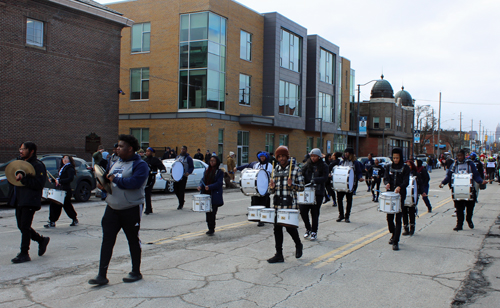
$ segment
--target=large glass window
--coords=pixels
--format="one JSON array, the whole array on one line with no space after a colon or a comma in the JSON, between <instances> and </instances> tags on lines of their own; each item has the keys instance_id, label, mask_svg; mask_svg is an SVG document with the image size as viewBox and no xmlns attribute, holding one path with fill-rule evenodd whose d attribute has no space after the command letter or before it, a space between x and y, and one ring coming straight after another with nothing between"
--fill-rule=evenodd
<instances>
[{"instance_id":1,"label":"large glass window","mask_svg":"<svg viewBox=\"0 0 500 308\"><path fill-rule=\"evenodd\" d=\"M318 117L322 118L324 122L334 122L334 109L333 96L325 93L319 92L318 97Z\"/></svg>"},{"instance_id":2,"label":"large glass window","mask_svg":"<svg viewBox=\"0 0 500 308\"><path fill-rule=\"evenodd\" d=\"M279 137L279 144L280 146L283 145L288 147L289 139L289 135L287 134L280 134Z\"/></svg>"},{"instance_id":3,"label":"large glass window","mask_svg":"<svg viewBox=\"0 0 500 308\"><path fill-rule=\"evenodd\" d=\"M240 73L239 84L239 104L248 105L250 105L250 99L251 81L251 77L247 75L241 74Z\"/></svg>"},{"instance_id":4,"label":"large glass window","mask_svg":"<svg viewBox=\"0 0 500 308\"><path fill-rule=\"evenodd\" d=\"M266 134L265 151L269 153L274 153L275 148L274 147L274 137L275 137L274 133L268 133Z\"/></svg>"},{"instance_id":5,"label":"large glass window","mask_svg":"<svg viewBox=\"0 0 500 308\"><path fill-rule=\"evenodd\" d=\"M249 154L249 132L247 131L238 131L237 140L237 147L238 155L237 153L238 166L249 163L248 162Z\"/></svg>"},{"instance_id":6,"label":"large glass window","mask_svg":"<svg viewBox=\"0 0 500 308\"><path fill-rule=\"evenodd\" d=\"M301 59L301 54L302 38L292 33L282 29L281 32L280 55L280 66L300 73Z\"/></svg>"},{"instance_id":7,"label":"large glass window","mask_svg":"<svg viewBox=\"0 0 500 308\"><path fill-rule=\"evenodd\" d=\"M142 52L146 52L150 51L150 40L151 24L149 22L145 23L133 24L131 34L132 35L131 40L131 53Z\"/></svg>"},{"instance_id":8,"label":"large glass window","mask_svg":"<svg viewBox=\"0 0 500 308\"><path fill-rule=\"evenodd\" d=\"M301 116L300 103L300 87L294 84L280 80L279 87L279 113L281 114L297 116Z\"/></svg>"},{"instance_id":9,"label":"large glass window","mask_svg":"<svg viewBox=\"0 0 500 308\"><path fill-rule=\"evenodd\" d=\"M251 61L251 55L252 39L252 35L249 33L242 30L240 32L240 58L249 61Z\"/></svg>"},{"instance_id":10,"label":"large glass window","mask_svg":"<svg viewBox=\"0 0 500 308\"><path fill-rule=\"evenodd\" d=\"M149 99L149 68L139 68L135 69L130 69L130 85L131 83L130 98L132 100L144 100Z\"/></svg>"},{"instance_id":11,"label":"large glass window","mask_svg":"<svg viewBox=\"0 0 500 308\"><path fill-rule=\"evenodd\" d=\"M27 18L26 37L26 44L43 47L44 45L44 24L43 22Z\"/></svg>"},{"instance_id":12,"label":"large glass window","mask_svg":"<svg viewBox=\"0 0 500 308\"><path fill-rule=\"evenodd\" d=\"M373 128L376 129L380 128L380 122L379 117L373 117Z\"/></svg>"},{"instance_id":13,"label":"large glass window","mask_svg":"<svg viewBox=\"0 0 500 308\"><path fill-rule=\"evenodd\" d=\"M149 148L149 128L131 128L130 130L130 134L134 136L139 142L140 148L145 150L148 146Z\"/></svg>"},{"instance_id":14,"label":"large glass window","mask_svg":"<svg viewBox=\"0 0 500 308\"><path fill-rule=\"evenodd\" d=\"M391 117L385 117L385 128L390 129L391 127Z\"/></svg>"},{"instance_id":15,"label":"large glass window","mask_svg":"<svg viewBox=\"0 0 500 308\"><path fill-rule=\"evenodd\" d=\"M334 83L335 61L335 56L334 54L323 49L321 49L320 52L320 81L327 83L332 84Z\"/></svg>"},{"instance_id":16,"label":"large glass window","mask_svg":"<svg viewBox=\"0 0 500 308\"><path fill-rule=\"evenodd\" d=\"M179 70L179 109L205 109L224 110L225 106L225 69L226 47L226 19L212 13L207 12L181 15L180 21Z\"/></svg>"},{"instance_id":17,"label":"large glass window","mask_svg":"<svg viewBox=\"0 0 500 308\"><path fill-rule=\"evenodd\" d=\"M314 138L315 137L307 137L307 143L306 147L307 153L310 153L313 148Z\"/></svg>"},{"instance_id":18,"label":"large glass window","mask_svg":"<svg viewBox=\"0 0 500 308\"><path fill-rule=\"evenodd\" d=\"M221 162L223 157L223 152L224 134L224 129L219 129L218 134L218 156L220 160Z\"/></svg>"}]
</instances>

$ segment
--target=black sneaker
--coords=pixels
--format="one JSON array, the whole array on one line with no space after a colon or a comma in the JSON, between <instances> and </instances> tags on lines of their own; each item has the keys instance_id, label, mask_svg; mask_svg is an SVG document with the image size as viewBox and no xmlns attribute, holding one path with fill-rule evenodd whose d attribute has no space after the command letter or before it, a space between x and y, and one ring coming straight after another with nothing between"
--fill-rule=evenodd
<instances>
[{"instance_id":1,"label":"black sneaker","mask_svg":"<svg viewBox=\"0 0 500 308\"><path fill-rule=\"evenodd\" d=\"M394 243L394 239L395 238L391 237L388 243L390 244L388 245L393 245Z\"/></svg>"},{"instance_id":2,"label":"black sneaker","mask_svg":"<svg viewBox=\"0 0 500 308\"><path fill-rule=\"evenodd\" d=\"M324 204L328 203L331 199L329 197L325 197L325 199L323 203Z\"/></svg>"},{"instance_id":3,"label":"black sneaker","mask_svg":"<svg viewBox=\"0 0 500 308\"><path fill-rule=\"evenodd\" d=\"M276 255L271 258L267 260L267 262L272 264L273 263L280 263L284 262L284 259L282 255Z\"/></svg>"},{"instance_id":4,"label":"black sneaker","mask_svg":"<svg viewBox=\"0 0 500 308\"><path fill-rule=\"evenodd\" d=\"M350 223L350 219L349 218L345 218L345 222L348 223Z\"/></svg>"},{"instance_id":5,"label":"black sneaker","mask_svg":"<svg viewBox=\"0 0 500 308\"><path fill-rule=\"evenodd\" d=\"M453 228L453 230L458 232L459 231L464 229L460 226L455 226L457 227Z\"/></svg>"},{"instance_id":6,"label":"black sneaker","mask_svg":"<svg viewBox=\"0 0 500 308\"><path fill-rule=\"evenodd\" d=\"M105 277L98 275L94 278L89 280L88 283L92 285L105 285L109 283L109 280Z\"/></svg>"},{"instance_id":7,"label":"black sneaker","mask_svg":"<svg viewBox=\"0 0 500 308\"><path fill-rule=\"evenodd\" d=\"M259 222L257 226L260 227L262 227L266 225L262 222Z\"/></svg>"},{"instance_id":8,"label":"black sneaker","mask_svg":"<svg viewBox=\"0 0 500 308\"><path fill-rule=\"evenodd\" d=\"M18 263L22 263L31 261L29 254L25 253L19 253L16 257L11 260L11 262L16 264Z\"/></svg>"},{"instance_id":9,"label":"black sneaker","mask_svg":"<svg viewBox=\"0 0 500 308\"><path fill-rule=\"evenodd\" d=\"M48 224L44 225L44 228L55 228L56 226L55 222L50 222L49 220Z\"/></svg>"},{"instance_id":10,"label":"black sneaker","mask_svg":"<svg viewBox=\"0 0 500 308\"><path fill-rule=\"evenodd\" d=\"M474 229L474 225L472 221L472 220L468 221L467 222L470 229Z\"/></svg>"},{"instance_id":11,"label":"black sneaker","mask_svg":"<svg viewBox=\"0 0 500 308\"><path fill-rule=\"evenodd\" d=\"M79 223L78 219L75 219L75 221L74 219L70 225L71 226L78 226L79 224Z\"/></svg>"},{"instance_id":12,"label":"black sneaker","mask_svg":"<svg viewBox=\"0 0 500 308\"><path fill-rule=\"evenodd\" d=\"M398 243L394 243L392 247L392 248L394 251L398 251L399 250L399 246Z\"/></svg>"},{"instance_id":13,"label":"black sneaker","mask_svg":"<svg viewBox=\"0 0 500 308\"><path fill-rule=\"evenodd\" d=\"M183 209L183 205L179 205L177 208L177 210L182 210Z\"/></svg>"},{"instance_id":14,"label":"black sneaker","mask_svg":"<svg viewBox=\"0 0 500 308\"><path fill-rule=\"evenodd\" d=\"M128 283L137 281L143 279L142 274L139 273L137 274L133 272L130 272L127 276L122 279L124 281L122 282Z\"/></svg>"},{"instance_id":15,"label":"black sneaker","mask_svg":"<svg viewBox=\"0 0 500 308\"><path fill-rule=\"evenodd\" d=\"M303 253L303 244L301 243L297 245L296 246L296 253L295 255L297 259L301 257Z\"/></svg>"},{"instance_id":16,"label":"black sneaker","mask_svg":"<svg viewBox=\"0 0 500 308\"><path fill-rule=\"evenodd\" d=\"M214 230L209 230L205 233L209 236L213 236L214 234Z\"/></svg>"},{"instance_id":17,"label":"black sneaker","mask_svg":"<svg viewBox=\"0 0 500 308\"><path fill-rule=\"evenodd\" d=\"M345 219L344 218L344 217L339 217L336 221L336 222L340 222Z\"/></svg>"},{"instance_id":18,"label":"black sneaker","mask_svg":"<svg viewBox=\"0 0 500 308\"><path fill-rule=\"evenodd\" d=\"M335 201L332 206L333 207L337 207L337 205Z\"/></svg>"},{"instance_id":19,"label":"black sneaker","mask_svg":"<svg viewBox=\"0 0 500 308\"><path fill-rule=\"evenodd\" d=\"M49 237L43 237L43 238L39 243L39 247L38 254L39 256L43 256L46 251L47 247L49 243L50 239Z\"/></svg>"}]
</instances>

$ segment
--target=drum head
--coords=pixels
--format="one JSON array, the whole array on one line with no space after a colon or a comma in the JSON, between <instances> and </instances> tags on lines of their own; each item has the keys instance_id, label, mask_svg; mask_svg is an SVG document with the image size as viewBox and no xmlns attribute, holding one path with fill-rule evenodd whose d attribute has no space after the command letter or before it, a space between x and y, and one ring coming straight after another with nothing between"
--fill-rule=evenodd
<instances>
[{"instance_id":1,"label":"drum head","mask_svg":"<svg viewBox=\"0 0 500 308\"><path fill-rule=\"evenodd\" d=\"M354 170L351 168L349 171L349 181L348 185L349 185L348 189L351 191L353 190L354 186L354 179L355 175L354 174Z\"/></svg>"},{"instance_id":2,"label":"drum head","mask_svg":"<svg viewBox=\"0 0 500 308\"><path fill-rule=\"evenodd\" d=\"M414 181L413 192L413 198L414 204L417 204L418 196L418 189L416 181Z\"/></svg>"},{"instance_id":3,"label":"drum head","mask_svg":"<svg viewBox=\"0 0 500 308\"><path fill-rule=\"evenodd\" d=\"M262 170L258 173L257 178L257 189L260 195L263 196L267 193L268 188L269 184L269 178L267 172L263 170Z\"/></svg>"},{"instance_id":4,"label":"drum head","mask_svg":"<svg viewBox=\"0 0 500 308\"><path fill-rule=\"evenodd\" d=\"M183 175L184 171L183 164L179 162L174 162L172 165L171 169L172 179L173 177L174 181L178 181L182 180Z\"/></svg>"}]
</instances>

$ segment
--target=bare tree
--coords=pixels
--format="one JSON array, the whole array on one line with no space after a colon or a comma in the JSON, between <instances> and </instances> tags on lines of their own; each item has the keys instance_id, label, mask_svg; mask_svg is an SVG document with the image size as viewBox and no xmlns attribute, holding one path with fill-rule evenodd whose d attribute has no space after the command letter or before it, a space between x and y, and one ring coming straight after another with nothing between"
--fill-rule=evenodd
<instances>
[{"instance_id":1,"label":"bare tree","mask_svg":"<svg viewBox=\"0 0 500 308\"><path fill-rule=\"evenodd\" d=\"M415 149L417 155L423 153L423 148L425 145L425 140L429 138L436 129L437 127L437 118L433 117L432 106L416 106L415 111L416 124L415 127L416 130L420 130L420 143L416 145ZM431 144L433 145L434 141L431 139Z\"/></svg>"}]
</instances>

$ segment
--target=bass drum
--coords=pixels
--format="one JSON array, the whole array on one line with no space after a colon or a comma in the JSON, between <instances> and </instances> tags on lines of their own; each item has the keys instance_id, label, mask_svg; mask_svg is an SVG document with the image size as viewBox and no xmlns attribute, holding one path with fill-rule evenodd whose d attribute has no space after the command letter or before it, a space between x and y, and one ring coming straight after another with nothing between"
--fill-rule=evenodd
<instances>
[{"instance_id":1,"label":"bass drum","mask_svg":"<svg viewBox=\"0 0 500 308\"><path fill-rule=\"evenodd\" d=\"M181 181L184 173L184 167L182 163L178 161L166 160L164 160L163 163L165 167L166 171L165 173L161 173L161 176L164 180L176 182Z\"/></svg>"},{"instance_id":2,"label":"bass drum","mask_svg":"<svg viewBox=\"0 0 500 308\"><path fill-rule=\"evenodd\" d=\"M354 171L353 167L347 166L335 166L332 172L332 178L333 188L335 191L346 192L352 192L354 188L354 182L355 178Z\"/></svg>"},{"instance_id":3,"label":"bass drum","mask_svg":"<svg viewBox=\"0 0 500 308\"><path fill-rule=\"evenodd\" d=\"M242 193L247 196L257 196L261 197L266 195L268 189L269 183L269 177L267 171L260 169L244 169L241 174L240 184L240 188Z\"/></svg>"},{"instance_id":4,"label":"bass drum","mask_svg":"<svg viewBox=\"0 0 500 308\"><path fill-rule=\"evenodd\" d=\"M416 206L418 198L418 189L416 180L416 176L410 176L409 183L409 184L406 189L407 190L405 202L404 206L412 207Z\"/></svg>"}]
</instances>

